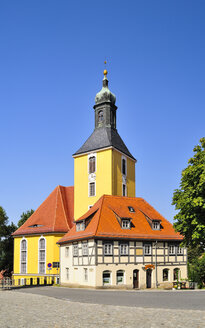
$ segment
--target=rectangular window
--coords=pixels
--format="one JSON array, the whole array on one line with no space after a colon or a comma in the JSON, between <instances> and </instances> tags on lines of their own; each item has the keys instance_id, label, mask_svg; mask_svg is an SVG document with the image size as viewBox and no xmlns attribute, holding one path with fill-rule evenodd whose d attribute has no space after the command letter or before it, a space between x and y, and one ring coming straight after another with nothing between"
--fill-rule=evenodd
<instances>
[{"instance_id":1,"label":"rectangular window","mask_svg":"<svg viewBox=\"0 0 205 328\"><path fill-rule=\"evenodd\" d=\"M88 269L86 268L84 268L84 279L87 283L88 279Z\"/></svg>"},{"instance_id":2,"label":"rectangular window","mask_svg":"<svg viewBox=\"0 0 205 328\"><path fill-rule=\"evenodd\" d=\"M84 221L76 223L76 231L81 231L85 230L85 222Z\"/></svg>"},{"instance_id":3,"label":"rectangular window","mask_svg":"<svg viewBox=\"0 0 205 328\"><path fill-rule=\"evenodd\" d=\"M120 244L120 255L128 255L128 244L126 243L122 244Z\"/></svg>"},{"instance_id":4,"label":"rectangular window","mask_svg":"<svg viewBox=\"0 0 205 328\"><path fill-rule=\"evenodd\" d=\"M23 263L22 261L21 266L21 273L26 273L26 263Z\"/></svg>"},{"instance_id":5,"label":"rectangular window","mask_svg":"<svg viewBox=\"0 0 205 328\"><path fill-rule=\"evenodd\" d=\"M69 257L69 247L65 247L65 257Z\"/></svg>"},{"instance_id":6,"label":"rectangular window","mask_svg":"<svg viewBox=\"0 0 205 328\"><path fill-rule=\"evenodd\" d=\"M96 157L95 156L91 156L90 158L89 156L89 174L94 173L95 173L96 169Z\"/></svg>"},{"instance_id":7,"label":"rectangular window","mask_svg":"<svg viewBox=\"0 0 205 328\"><path fill-rule=\"evenodd\" d=\"M78 256L78 245L73 245L73 254L74 258L76 256Z\"/></svg>"},{"instance_id":8,"label":"rectangular window","mask_svg":"<svg viewBox=\"0 0 205 328\"><path fill-rule=\"evenodd\" d=\"M39 253L39 260L44 262L45 260L45 250L40 250Z\"/></svg>"},{"instance_id":9,"label":"rectangular window","mask_svg":"<svg viewBox=\"0 0 205 328\"><path fill-rule=\"evenodd\" d=\"M123 196L127 196L127 189L126 184L123 184L122 187L122 192Z\"/></svg>"},{"instance_id":10,"label":"rectangular window","mask_svg":"<svg viewBox=\"0 0 205 328\"><path fill-rule=\"evenodd\" d=\"M88 246L87 242L85 243L83 243L82 246L82 254L85 256L89 255L88 254Z\"/></svg>"},{"instance_id":11,"label":"rectangular window","mask_svg":"<svg viewBox=\"0 0 205 328\"><path fill-rule=\"evenodd\" d=\"M176 246L177 250L177 254L180 255L184 254L183 253L183 248L179 247L181 246Z\"/></svg>"},{"instance_id":12,"label":"rectangular window","mask_svg":"<svg viewBox=\"0 0 205 328\"><path fill-rule=\"evenodd\" d=\"M105 243L104 246L104 255L112 255L113 254L113 250L112 245L111 243Z\"/></svg>"},{"instance_id":13,"label":"rectangular window","mask_svg":"<svg viewBox=\"0 0 205 328\"><path fill-rule=\"evenodd\" d=\"M144 255L151 255L151 245L149 244L145 244L144 247Z\"/></svg>"},{"instance_id":14,"label":"rectangular window","mask_svg":"<svg viewBox=\"0 0 205 328\"><path fill-rule=\"evenodd\" d=\"M122 221L122 229L130 229L130 220L124 219Z\"/></svg>"},{"instance_id":15,"label":"rectangular window","mask_svg":"<svg viewBox=\"0 0 205 328\"><path fill-rule=\"evenodd\" d=\"M175 255L175 245L169 245L169 255Z\"/></svg>"},{"instance_id":16,"label":"rectangular window","mask_svg":"<svg viewBox=\"0 0 205 328\"><path fill-rule=\"evenodd\" d=\"M125 169L127 169L126 166L126 158L122 158L122 174L125 175L126 175L127 171L126 173L127 170Z\"/></svg>"},{"instance_id":17,"label":"rectangular window","mask_svg":"<svg viewBox=\"0 0 205 328\"><path fill-rule=\"evenodd\" d=\"M91 182L90 184L89 182L89 196L92 197L90 196L95 196L95 182Z\"/></svg>"},{"instance_id":18,"label":"rectangular window","mask_svg":"<svg viewBox=\"0 0 205 328\"><path fill-rule=\"evenodd\" d=\"M40 273L44 274L45 272L45 262L40 262L39 265L39 273Z\"/></svg>"},{"instance_id":19,"label":"rectangular window","mask_svg":"<svg viewBox=\"0 0 205 328\"><path fill-rule=\"evenodd\" d=\"M160 222L157 221L153 221L152 225L152 229L155 230L160 230Z\"/></svg>"},{"instance_id":20,"label":"rectangular window","mask_svg":"<svg viewBox=\"0 0 205 328\"><path fill-rule=\"evenodd\" d=\"M69 280L69 268L66 268L66 279Z\"/></svg>"}]
</instances>

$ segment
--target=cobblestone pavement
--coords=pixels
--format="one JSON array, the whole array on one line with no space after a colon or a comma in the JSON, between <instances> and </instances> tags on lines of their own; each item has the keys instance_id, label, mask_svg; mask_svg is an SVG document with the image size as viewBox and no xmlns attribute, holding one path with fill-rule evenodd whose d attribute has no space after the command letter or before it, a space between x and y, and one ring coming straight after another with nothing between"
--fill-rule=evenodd
<instances>
[{"instance_id":1,"label":"cobblestone pavement","mask_svg":"<svg viewBox=\"0 0 205 328\"><path fill-rule=\"evenodd\" d=\"M43 328L47 327L58 328L85 328L87 327L92 328L97 327L122 328L120 327L134 328L138 327L143 328L157 328L161 327L172 328L184 327L189 328L205 328L205 311L191 310L176 310L145 308L137 308L131 307L93 304L79 303L56 299L46 296L23 293L17 293L14 291L0 291L0 327L5 328Z\"/></svg>"}]
</instances>

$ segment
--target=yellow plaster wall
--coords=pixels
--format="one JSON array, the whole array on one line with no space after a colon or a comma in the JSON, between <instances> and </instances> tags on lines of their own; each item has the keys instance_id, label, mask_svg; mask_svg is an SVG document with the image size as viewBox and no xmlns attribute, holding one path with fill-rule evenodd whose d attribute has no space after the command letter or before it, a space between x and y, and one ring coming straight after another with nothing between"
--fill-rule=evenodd
<instances>
[{"instance_id":1,"label":"yellow plaster wall","mask_svg":"<svg viewBox=\"0 0 205 328\"><path fill-rule=\"evenodd\" d=\"M113 183L112 184L113 188L112 191L112 195L115 195L122 196L122 166L121 168L122 162L122 153L114 149L112 151L112 168L113 166L112 175L112 179ZM123 155L127 160L127 196L130 197L135 197L135 161L131 160L128 156Z\"/></svg>"},{"instance_id":2,"label":"yellow plaster wall","mask_svg":"<svg viewBox=\"0 0 205 328\"><path fill-rule=\"evenodd\" d=\"M96 196L90 197L88 195L89 180L88 177L89 176L88 171L88 154L80 156L74 158L74 218L76 219L83 215L84 213L88 211L88 206L93 204L104 194L112 195L112 149L108 149L96 152Z\"/></svg>"},{"instance_id":3,"label":"yellow plaster wall","mask_svg":"<svg viewBox=\"0 0 205 328\"><path fill-rule=\"evenodd\" d=\"M47 265L50 261L50 263L55 262L59 262L59 246L55 243L64 235L62 234L58 234L54 235L42 235L24 236L27 241L27 275L30 274L38 274L38 243L39 239L43 236L46 240L46 274L56 274L58 273L56 268L52 268L51 270L47 270ZM14 240L14 275L16 274L20 274L20 245L22 238L23 237L15 237Z\"/></svg>"}]
</instances>

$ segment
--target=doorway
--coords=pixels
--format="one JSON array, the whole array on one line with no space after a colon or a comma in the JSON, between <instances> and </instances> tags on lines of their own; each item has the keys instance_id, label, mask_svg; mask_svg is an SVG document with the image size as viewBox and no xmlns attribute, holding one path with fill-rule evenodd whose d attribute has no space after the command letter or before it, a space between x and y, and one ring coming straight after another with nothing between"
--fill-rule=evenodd
<instances>
[{"instance_id":1,"label":"doorway","mask_svg":"<svg viewBox=\"0 0 205 328\"><path fill-rule=\"evenodd\" d=\"M147 269L146 272L146 288L151 288L151 282L152 270L151 269Z\"/></svg>"},{"instance_id":2,"label":"doorway","mask_svg":"<svg viewBox=\"0 0 205 328\"><path fill-rule=\"evenodd\" d=\"M139 288L139 270L135 269L133 272L133 288L135 289Z\"/></svg>"}]
</instances>

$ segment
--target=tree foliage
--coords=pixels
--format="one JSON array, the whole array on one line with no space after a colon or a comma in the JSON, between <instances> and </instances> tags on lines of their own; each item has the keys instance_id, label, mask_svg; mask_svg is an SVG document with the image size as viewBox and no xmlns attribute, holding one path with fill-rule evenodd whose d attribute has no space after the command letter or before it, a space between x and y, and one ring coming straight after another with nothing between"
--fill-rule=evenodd
<instances>
[{"instance_id":1,"label":"tree foliage","mask_svg":"<svg viewBox=\"0 0 205 328\"><path fill-rule=\"evenodd\" d=\"M205 249L205 137L200 140L200 145L198 145L193 149L194 155L188 162L188 166L182 171L182 175L181 179L180 188L174 191L173 198L173 204L179 212L174 218L175 221L174 226L177 231L181 233L184 237L184 245L187 246L195 247L199 246L201 249Z\"/></svg>"},{"instance_id":2,"label":"tree foliage","mask_svg":"<svg viewBox=\"0 0 205 328\"><path fill-rule=\"evenodd\" d=\"M34 212L34 210L32 209L30 210L29 210L25 212L22 213L21 218L18 222L17 227L18 225L18 228L24 224L27 220Z\"/></svg>"}]
</instances>

